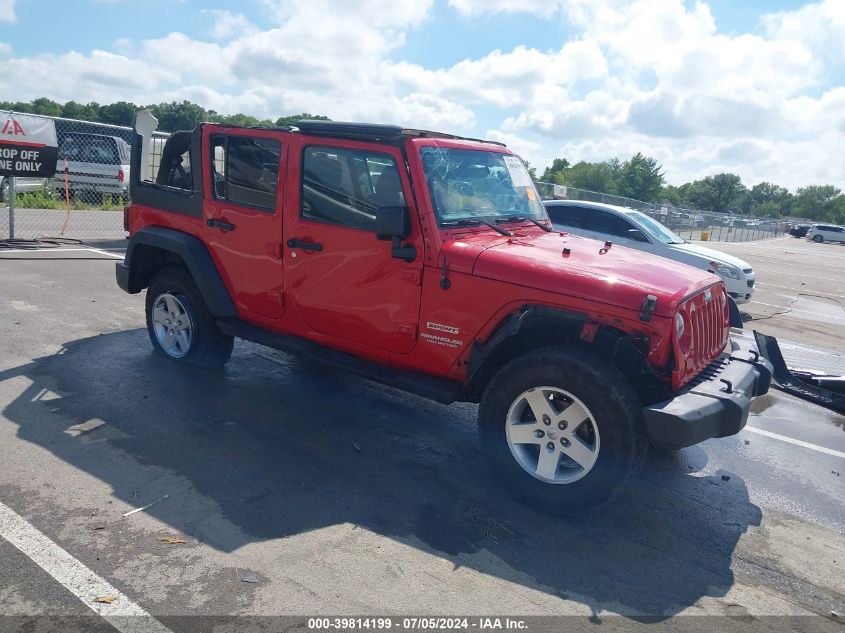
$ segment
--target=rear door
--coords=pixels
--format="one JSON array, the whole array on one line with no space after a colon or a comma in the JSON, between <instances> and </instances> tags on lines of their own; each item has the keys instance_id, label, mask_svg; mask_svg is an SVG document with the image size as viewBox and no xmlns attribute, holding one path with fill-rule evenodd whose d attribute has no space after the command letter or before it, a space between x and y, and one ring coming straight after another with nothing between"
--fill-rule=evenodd
<instances>
[{"instance_id":1,"label":"rear door","mask_svg":"<svg viewBox=\"0 0 845 633\"><path fill-rule=\"evenodd\" d=\"M281 212L284 193L280 176L285 170L286 136L266 131L240 129L222 130L206 128L203 135L204 225L205 240L231 293L241 318L249 321L251 316L277 319L282 317L284 280L281 252L282 226Z\"/></svg>"},{"instance_id":2,"label":"rear door","mask_svg":"<svg viewBox=\"0 0 845 633\"><path fill-rule=\"evenodd\" d=\"M289 175L288 187L291 194L285 218L285 257L287 294L293 299L303 320L312 331L362 345L398 353L407 353L416 345L420 303L423 254L422 241L404 160L397 147L371 143L299 136L296 140L300 145L291 156L291 166L296 161L298 173ZM403 244L415 244L418 255L411 263L392 257L390 242L376 240L375 211L380 206L407 206L413 225L413 232Z\"/></svg>"}]
</instances>

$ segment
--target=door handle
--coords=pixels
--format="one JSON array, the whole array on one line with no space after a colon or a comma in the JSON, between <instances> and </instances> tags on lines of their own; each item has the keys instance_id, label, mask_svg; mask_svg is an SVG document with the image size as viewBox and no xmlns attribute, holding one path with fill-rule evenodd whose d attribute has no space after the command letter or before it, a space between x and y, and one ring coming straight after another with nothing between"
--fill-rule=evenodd
<instances>
[{"instance_id":1,"label":"door handle","mask_svg":"<svg viewBox=\"0 0 845 633\"><path fill-rule=\"evenodd\" d=\"M235 225L224 220L214 219L216 218L212 218L207 220L207 226L214 228L218 228L225 232L231 231L235 229Z\"/></svg>"},{"instance_id":2,"label":"door handle","mask_svg":"<svg viewBox=\"0 0 845 633\"><path fill-rule=\"evenodd\" d=\"M287 246L290 248L298 248L307 251L318 252L323 250L323 245L319 243L313 242L309 242L301 240L297 238L292 238L287 240Z\"/></svg>"}]
</instances>

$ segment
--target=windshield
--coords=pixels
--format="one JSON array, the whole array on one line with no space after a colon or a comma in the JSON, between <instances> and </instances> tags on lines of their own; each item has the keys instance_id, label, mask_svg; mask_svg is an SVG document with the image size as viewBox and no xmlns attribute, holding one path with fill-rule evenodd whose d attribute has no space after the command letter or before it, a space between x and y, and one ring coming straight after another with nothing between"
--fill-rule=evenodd
<instances>
[{"instance_id":1,"label":"windshield","mask_svg":"<svg viewBox=\"0 0 845 633\"><path fill-rule=\"evenodd\" d=\"M635 211L627 214L634 219L652 236L662 242L668 244L678 244L685 243L684 240L661 223L642 212Z\"/></svg>"},{"instance_id":2,"label":"windshield","mask_svg":"<svg viewBox=\"0 0 845 633\"><path fill-rule=\"evenodd\" d=\"M530 219L545 221L548 217L523 161L517 156L488 151L429 147L422 147L420 153L430 196L440 225L481 218L492 222L506 220Z\"/></svg>"}]
</instances>

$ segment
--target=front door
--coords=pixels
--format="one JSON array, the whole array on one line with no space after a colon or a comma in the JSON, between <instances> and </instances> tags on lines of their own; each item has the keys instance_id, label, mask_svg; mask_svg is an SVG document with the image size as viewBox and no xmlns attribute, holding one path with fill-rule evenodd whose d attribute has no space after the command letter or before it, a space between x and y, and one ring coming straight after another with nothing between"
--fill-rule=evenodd
<instances>
[{"instance_id":1,"label":"front door","mask_svg":"<svg viewBox=\"0 0 845 633\"><path fill-rule=\"evenodd\" d=\"M203 142L204 158L205 240L232 295L241 317L249 320L250 314L275 319L282 317L284 280L281 253L283 192L279 175L284 172L284 157L287 150L279 136L256 130L227 130L226 133L208 133Z\"/></svg>"},{"instance_id":2,"label":"front door","mask_svg":"<svg viewBox=\"0 0 845 633\"><path fill-rule=\"evenodd\" d=\"M290 194L285 216L285 242L286 292L295 303L306 325L314 332L397 353L409 352L416 344L420 303L423 254L416 209L410 191L405 164L398 148L375 144L298 136L297 147L291 149L288 188ZM377 240L375 232L375 211L379 206L408 206L414 230L406 242L417 246L418 258L409 263L391 256L391 243Z\"/></svg>"}]
</instances>

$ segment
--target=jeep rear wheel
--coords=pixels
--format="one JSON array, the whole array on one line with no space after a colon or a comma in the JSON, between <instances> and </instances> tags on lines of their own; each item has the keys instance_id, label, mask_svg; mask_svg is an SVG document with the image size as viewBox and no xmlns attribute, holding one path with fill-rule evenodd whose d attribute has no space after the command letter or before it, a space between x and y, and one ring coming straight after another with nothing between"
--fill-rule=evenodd
<instances>
[{"instance_id":1,"label":"jeep rear wheel","mask_svg":"<svg viewBox=\"0 0 845 633\"><path fill-rule=\"evenodd\" d=\"M233 346L233 338L220 332L199 291L189 273L182 267L169 267L161 270L153 277L146 294L146 315L148 334L155 350L169 359L206 367L222 366L230 359Z\"/></svg>"},{"instance_id":2,"label":"jeep rear wheel","mask_svg":"<svg viewBox=\"0 0 845 633\"><path fill-rule=\"evenodd\" d=\"M479 410L479 428L482 442L497 473L520 498L541 510L561 514L574 514L595 508L606 502L624 485L644 456L647 445L642 420L642 405L625 378L616 368L589 354L561 348L549 348L529 353L512 361L497 373L486 388Z\"/></svg>"}]
</instances>

